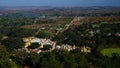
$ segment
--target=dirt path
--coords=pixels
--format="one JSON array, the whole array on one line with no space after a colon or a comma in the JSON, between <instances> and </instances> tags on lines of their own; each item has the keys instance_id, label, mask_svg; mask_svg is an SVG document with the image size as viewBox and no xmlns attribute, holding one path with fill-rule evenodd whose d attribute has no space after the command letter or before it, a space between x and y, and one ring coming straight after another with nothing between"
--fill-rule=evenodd
<instances>
[{"instance_id":1,"label":"dirt path","mask_svg":"<svg viewBox=\"0 0 120 68\"><path fill-rule=\"evenodd\" d=\"M80 17L75 16L72 21L68 24L65 25L63 30L59 30L56 32L56 36L57 35L62 32L63 32L68 29L70 28L70 26L74 25L76 21L79 21L80 19ZM82 17L81 16L81 18L82 18Z\"/></svg>"}]
</instances>

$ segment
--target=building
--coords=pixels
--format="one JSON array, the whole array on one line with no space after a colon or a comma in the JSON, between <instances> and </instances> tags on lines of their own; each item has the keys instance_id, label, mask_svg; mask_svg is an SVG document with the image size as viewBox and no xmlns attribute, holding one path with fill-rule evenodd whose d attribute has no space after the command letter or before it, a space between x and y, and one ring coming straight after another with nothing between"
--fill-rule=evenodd
<instances>
[{"instance_id":1,"label":"building","mask_svg":"<svg viewBox=\"0 0 120 68\"><path fill-rule=\"evenodd\" d=\"M86 53L90 53L91 52L91 48L86 46L85 46L81 48L81 52Z\"/></svg>"},{"instance_id":2,"label":"building","mask_svg":"<svg viewBox=\"0 0 120 68\"><path fill-rule=\"evenodd\" d=\"M24 43L25 41L25 46L24 50L28 53L32 52L39 53L43 51L39 49L43 48L43 46L48 45L52 46L51 50L54 50L55 48L56 42L54 42L49 39L43 39L31 37L27 37L29 38L23 38ZM31 45L33 43L39 43L40 45L40 47L33 49L28 49L27 47Z\"/></svg>"},{"instance_id":3,"label":"building","mask_svg":"<svg viewBox=\"0 0 120 68\"><path fill-rule=\"evenodd\" d=\"M50 50L46 50L48 51L51 51L57 49L61 50L65 50L70 51L76 49L76 46L75 45L73 46L65 44L60 45L56 45L56 42L52 41L49 39L42 39L33 37L29 37L27 38L23 38L23 40L25 43L25 47L22 49L28 53L33 52L38 53L43 52L47 52L45 51L42 51L42 48L43 50L45 45L49 45L53 48L50 48ZM40 45L40 46L34 49L29 49L28 46L29 46L33 43L39 43Z\"/></svg>"},{"instance_id":4,"label":"building","mask_svg":"<svg viewBox=\"0 0 120 68\"><path fill-rule=\"evenodd\" d=\"M56 45L56 49L63 50L71 51L72 50L76 49L76 46L75 45L73 46L65 44L61 45L60 47L60 45Z\"/></svg>"}]
</instances>

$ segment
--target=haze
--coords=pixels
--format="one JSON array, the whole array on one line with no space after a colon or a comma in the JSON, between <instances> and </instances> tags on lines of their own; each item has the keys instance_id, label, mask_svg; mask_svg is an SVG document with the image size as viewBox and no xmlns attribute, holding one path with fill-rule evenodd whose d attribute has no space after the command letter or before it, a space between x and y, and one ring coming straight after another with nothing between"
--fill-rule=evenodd
<instances>
[{"instance_id":1,"label":"haze","mask_svg":"<svg viewBox=\"0 0 120 68\"><path fill-rule=\"evenodd\" d=\"M0 0L0 6L59 6L60 8L60 6L64 7L65 6L69 7L74 6L120 6L120 0Z\"/></svg>"}]
</instances>

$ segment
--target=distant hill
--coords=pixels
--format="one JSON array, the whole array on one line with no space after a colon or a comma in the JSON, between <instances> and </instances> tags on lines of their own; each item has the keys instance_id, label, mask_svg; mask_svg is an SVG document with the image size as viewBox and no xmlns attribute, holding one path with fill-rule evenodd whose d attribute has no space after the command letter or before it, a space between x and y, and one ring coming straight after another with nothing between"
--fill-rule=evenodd
<instances>
[{"instance_id":1,"label":"distant hill","mask_svg":"<svg viewBox=\"0 0 120 68\"><path fill-rule=\"evenodd\" d=\"M97 15L101 14L106 15L113 14L120 15L120 7L115 7L109 6L101 7L97 6L89 7L56 7L42 6L38 7L40 6L35 7L37 6L25 6L11 7L1 6L0 9L0 14L11 13L27 12L36 13L40 13L42 15L74 15L72 16L79 15L77 16L82 15L80 16L89 15L91 14L92 15L98 14Z\"/></svg>"}]
</instances>

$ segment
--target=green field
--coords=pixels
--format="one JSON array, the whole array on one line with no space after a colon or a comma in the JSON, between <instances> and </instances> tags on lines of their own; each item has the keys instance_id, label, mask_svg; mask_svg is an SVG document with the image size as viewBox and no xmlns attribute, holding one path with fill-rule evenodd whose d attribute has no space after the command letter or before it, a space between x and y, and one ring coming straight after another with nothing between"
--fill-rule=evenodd
<instances>
[{"instance_id":1,"label":"green field","mask_svg":"<svg viewBox=\"0 0 120 68\"><path fill-rule=\"evenodd\" d=\"M112 56L113 53L115 53L119 55L120 55L120 48L106 48L108 49L104 49L100 52L105 56Z\"/></svg>"}]
</instances>

